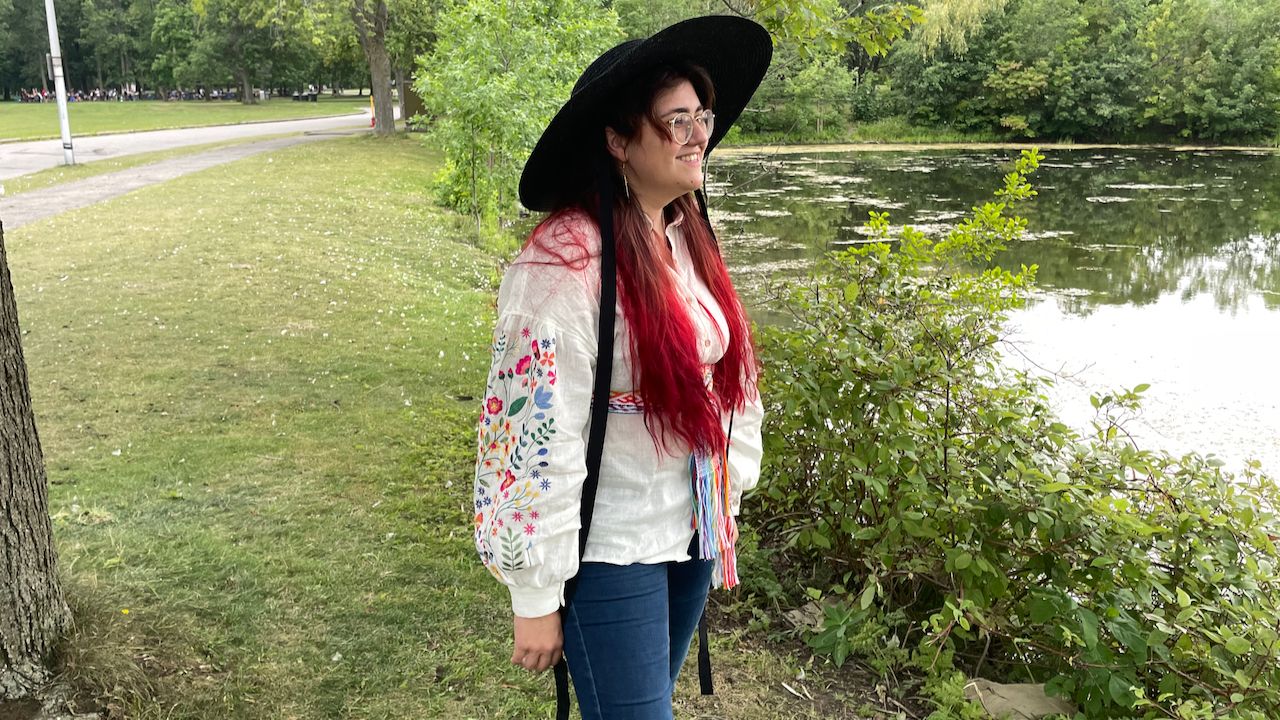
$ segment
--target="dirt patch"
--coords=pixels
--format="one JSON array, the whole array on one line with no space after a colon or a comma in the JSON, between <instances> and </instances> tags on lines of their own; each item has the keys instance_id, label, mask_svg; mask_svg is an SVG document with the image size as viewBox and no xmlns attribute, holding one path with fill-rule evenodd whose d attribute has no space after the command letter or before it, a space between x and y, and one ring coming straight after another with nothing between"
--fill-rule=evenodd
<instances>
[{"instance_id":1,"label":"dirt patch","mask_svg":"<svg viewBox=\"0 0 1280 720\"><path fill-rule=\"evenodd\" d=\"M41 709L42 705L39 701L33 700L10 700L6 701L0 701L0 720L33 720Z\"/></svg>"}]
</instances>

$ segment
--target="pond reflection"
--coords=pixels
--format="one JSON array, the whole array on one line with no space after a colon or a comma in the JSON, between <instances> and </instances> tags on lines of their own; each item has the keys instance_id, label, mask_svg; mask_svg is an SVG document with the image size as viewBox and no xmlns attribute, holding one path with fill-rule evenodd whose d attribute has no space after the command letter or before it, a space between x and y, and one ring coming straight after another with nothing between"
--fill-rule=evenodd
<instances>
[{"instance_id":1,"label":"pond reflection","mask_svg":"<svg viewBox=\"0 0 1280 720\"><path fill-rule=\"evenodd\" d=\"M1017 211L1028 219L1028 236L993 259L1001 267L1038 264L1038 299L1009 323L1019 348L1007 355L1013 365L1067 371L1074 379L1060 383L1054 395L1064 419L1083 430L1092 416L1087 395L1100 389L1151 383L1145 414L1134 427L1142 439L1174 452L1215 452L1236 468L1247 458L1257 458L1272 475L1280 471L1280 376L1271 368L1280 353L1280 155L1265 152L1128 150L1052 150L1030 180L1040 195ZM729 264L758 322L776 320L760 300L762 285L780 276L801 275L827 250L867 240L862 228L869 211L888 211L894 225L911 225L931 236L943 235L976 205L989 200L1018 153L1007 151L855 152L795 154L744 153L715 158L708 182L712 212Z\"/></svg>"},{"instance_id":2,"label":"pond reflection","mask_svg":"<svg viewBox=\"0 0 1280 720\"><path fill-rule=\"evenodd\" d=\"M1053 151L1031 179L1040 196L1020 210L1032 231L1027 240L998 255L994 263L1007 267L1038 263L1040 286L1058 292L1057 300L1070 312L1086 313L1103 304L1148 304L1165 294L1208 295L1223 309L1239 308L1249 297L1261 296L1268 307L1280 308L1280 156L1271 153L1136 151L1102 153L1091 151ZM933 236L942 235L973 206L988 200L1014 155L1010 152L859 153L792 155L746 154L717 159L708 184L715 219L735 265L752 283L782 270L805 268L829 248L865 240L861 227L870 210L888 211L894 224L909 224Z\"/></svg>"}]
</instances>

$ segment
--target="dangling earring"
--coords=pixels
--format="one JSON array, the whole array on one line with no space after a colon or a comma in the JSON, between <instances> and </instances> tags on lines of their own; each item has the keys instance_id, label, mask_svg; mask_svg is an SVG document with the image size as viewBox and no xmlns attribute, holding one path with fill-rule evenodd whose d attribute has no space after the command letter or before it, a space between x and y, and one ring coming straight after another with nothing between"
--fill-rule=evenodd
<instances>
[{"instance_id":1,"label":"dangling earring","mask_svg":"<svg viewBox=\"0 0 1280 720\"><path fill-rule=\"evenodd\" d=\"M621 168L621 174L624 181L624 192L627 200L630 200L629 185L625 171L626 167L626 162L624 161Z\"/></svg>"}]
</instances>

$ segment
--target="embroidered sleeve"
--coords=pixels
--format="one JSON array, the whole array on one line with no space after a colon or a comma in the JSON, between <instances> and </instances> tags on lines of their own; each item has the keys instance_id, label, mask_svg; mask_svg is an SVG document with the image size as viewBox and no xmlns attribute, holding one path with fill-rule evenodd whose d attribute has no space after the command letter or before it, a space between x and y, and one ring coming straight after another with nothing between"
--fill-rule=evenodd
<instances>
[{"instance_id":1,"label":"embroidered sleeve","mask_svg":"<svg viewBox=\"0 0 1280 720\"><path fill-rule=\"evenodd\" d=\"M593 359L571 333L558 332L551 323L524 316L510 314L499 321L492 344L492 362L478 425L474 507L474 539L481 558L488 570L511 589L513 612L521 617L537 617L554 612L563 604L563 583L577 571L577 536L582 483L585 476L585 425L587 421Z\"/></svg>"},{"instance_id":2,"label":"embroidered sleeve","mask_svg":"<svg viewBox=\"0 0 1280 720\"><path fill-rule=\"evenodd\" d=\"M759 394L755 392L755 397L748 400L743 410L734 416L728 451L731 510L733 516L739 515L742 495L755 487L759 481L763 446L761 431L763 416L763 407Z\"/></svg>"}]
</instances>

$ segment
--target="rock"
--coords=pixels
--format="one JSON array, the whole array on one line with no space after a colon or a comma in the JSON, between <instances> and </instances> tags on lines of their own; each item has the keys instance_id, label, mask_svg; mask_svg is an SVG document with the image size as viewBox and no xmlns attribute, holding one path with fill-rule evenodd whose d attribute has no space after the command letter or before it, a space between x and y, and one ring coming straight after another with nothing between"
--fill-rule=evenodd
<instances>
[{"instance_id":1,"label":"rock","mask_svg":"<svg viewBox=\"0 0 1280 720\"><path fill-rule=\"evenodd\" d=\"M1003 720L1031 720L1056 715L1074 716L1076 709L1069 703L1061 699L1047 696L1044 690L1044 684L1002 684L983 679L973 679L965 687L965 694L968 699L978 702L991 717Z\"/></svg>"}]
</instances>

